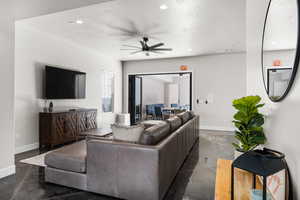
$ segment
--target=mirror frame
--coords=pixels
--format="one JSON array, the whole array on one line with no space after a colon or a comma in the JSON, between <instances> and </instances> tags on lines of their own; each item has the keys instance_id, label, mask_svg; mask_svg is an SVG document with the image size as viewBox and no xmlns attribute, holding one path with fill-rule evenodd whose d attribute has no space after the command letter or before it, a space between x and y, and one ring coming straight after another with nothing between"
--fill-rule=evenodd
<instances>
[{"instance_id":1,"label":"mirror frame","mask_svg":"<svg viewBox=\"0 0 300 200\"><path fill-rule=\"evenodd\" d=\"M298 31L297 36L297 40L295 57L294 61L292 74L287 88L286 89L284 93L280 98L275 100L270 98L265 81L264 72L264 46L266 27L268 18L270 9L271 9L271 5L273 0L270 0L268 6L264 22L263 33L262 39L261 58L261 64L263 80L264 87L267 94L270 100L274 102L279 102L285 99L286 95L287 96L291 89L295 80L295 78L297 74L300 58L300 0L296 0L297 6L298 25L297 29Z\"/></svg>"}]
</instances>

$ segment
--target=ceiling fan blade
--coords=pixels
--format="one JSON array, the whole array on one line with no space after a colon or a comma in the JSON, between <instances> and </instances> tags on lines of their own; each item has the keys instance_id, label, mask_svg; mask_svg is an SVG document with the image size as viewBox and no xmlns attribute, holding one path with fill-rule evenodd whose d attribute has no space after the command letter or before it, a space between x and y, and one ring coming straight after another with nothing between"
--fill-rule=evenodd
<instances>
[{"instance_id":1,"label":"ceiling fan blade","mask_svg":"<svg viewBox=\"0 0 300 200\"><path fill-rule=\"evenodd\" d=\"M137 35L135 36L131 36L127 35L129 36L122 35L124 36L119 36L119 38L120 40L126 42L124 41L135 40L138 38L139 38L141 37Z\"/></svg>"},{"instance_id":2,"label":"ceiling fan blade","mask_svg":"<svg viewBox=\"0 0 300 200\"><path fill-rule=\"evenodd\" d=\"M151 49L151 51L171 51L174 49L170 48L154 48L156 49Z\"/></svg>"},{"instance_id":3,"label":"ceiling fan blade","mask_svg":"<svg viewBox=\"0 0 300 200\"><path fill-rule=\"evenodd\" d=\"M155 49L156 48L164 45L164 43L159 43L155 45L149 47L149 49Z\"/></svg>"},{"instance_id":4,"label":"ceiling fan blade","mask_svg":"<svg viewBox=\"0 0 300 200\"><path fill-rule=\"evenodd\" d=\"M152 31L154 32L149 32L150 35L159 35L166 34L169 32L167 31Z\"/></svg>"},{"instance_id":5,"label":"ceiling fan blade","mask_svg":"<svg viewBox=\"0 0 300 200\"><path fill-rule=\"evenodd\" d=\"M128 51L126 50L130 51L134 51L138 49L119 49L121 50ZM140 48L140 50L141 50L141 49Z\"/></svg>"},{"instance_id":6,"label":"ceiling fan blade","mask_svg":"<svg viewBox=\"0 0 300 200\"><path fill-rule=\"evenodd\" d=\"M121 46L128 47L138 49L142 49L140 47L131 45L123 45Z\"/></svg>"},{"instance_id":7,"label":"ceiling fan blade","mask_svg":"<svg viewBox=\"0 0 300 200\"><path fill-rule=\"evenodd\" d=\"M109 24L107 24L105 25L111 29L119 31L123 33L132 34L134 34L136 31L129 28L119 27L121 26L116 26Z\"/></svg>"},{"instance_id":8,"label":"ceiling fan blade","mask_svg":"<svg viewBox=\"0 0 300 200\"><path fill-rule=\"evenodd\" d=\"M143 49L147 48L146 47L146 45L144 41L140 41L140 43Z\"/></svg>"},{"instance_id":9,"label":"ceiling fan blade","mask_svg":"<svg viewBox=\"0 0 300 200\"><path fill-rule=\"evenodd\" d=\"M164 52L155 51L151 51L151 53L160 54L164 54Z\"/></svg>"},{"instance_id":10,"label":"ceiling fan blade","mask_svg":"<svg viewBox=\"0 0 300 200\"><path fill-rule=\"evenodd\" d=\"M158 41L161 40L159 37L153 36L146 36L150 39L153 39Z\"/></svg>"},{"instance_id":11,"label":"ceiling fan blade","mask_svg":"<svg viewBox=\"0 0 300 200\"><path fill-rule=\"evenodd\" d=\"M130 53L131 55L136 54L144 51L140 50L138 51L137 51Z\"/></svg>"}]
</instances>

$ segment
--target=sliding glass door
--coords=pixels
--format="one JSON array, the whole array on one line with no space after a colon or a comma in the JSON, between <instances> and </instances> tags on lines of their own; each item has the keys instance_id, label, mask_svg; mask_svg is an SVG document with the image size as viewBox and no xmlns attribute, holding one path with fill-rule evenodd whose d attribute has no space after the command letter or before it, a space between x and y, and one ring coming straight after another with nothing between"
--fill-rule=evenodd
<instances>
[{"instance_id":1,"label":"sliding glass door","mask_svg":"<svg viewBox=\"0 0 300 200\"><path fill-rule=\"evenodd\" d=\"M190 110L191 110L192 101L191 94L191 74L179 74L178 85L178 105L181 109Z\"/></svg>"},{"instance_id":2,"label":"sliding glass door","mask_svg":"<svg viewBox=\"0 0 300 200\"><path fill-rule=\"evenodd\" d=\"M140 121L142 120L142 78L135 75L130 75L129 78L129 96L128 100L129 104L129 111L130 115L131 125L135 124Z\"/></svg>"},{"instance_id":3,"label":"sliding glass door","mask_svg":"<svg viewBox=\"0 0 300 200\"><path fill-rule=\"evenodd\" d=\"M129 91L128 98L129 112L131 116L131 124L135 124L143 120L147 120L151 119L158 120L165 119L177 113L192 109L192 72L184 72L182 73L169 73L151 74L147 74L129 75Z\"/></svg>"}]
</instances>

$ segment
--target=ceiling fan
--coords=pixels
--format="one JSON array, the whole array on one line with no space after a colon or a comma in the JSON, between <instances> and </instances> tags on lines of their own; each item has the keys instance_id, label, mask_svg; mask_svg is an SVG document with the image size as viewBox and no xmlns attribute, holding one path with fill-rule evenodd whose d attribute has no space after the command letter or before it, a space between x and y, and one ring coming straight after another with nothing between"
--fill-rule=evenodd
<instances>
[{"instance_id":1,"label":"ceiling fan","mask_svg":"<svg viewBox=\"0 0 300 200\"><path fill-rule=\"evenodd\" d=\"M137 46L129 45L122 45L123 47L127 47L126 49L122 49L120 50L133 51L133 52L129 53L133 55L133 54L142 53L140 52L144 53L145 51L146 55L146 56L150 56L150 53L154 53L159 54L163 53L165 51L172 51L172 48L159 48L165 45L163 44L165 43L160 43L150 46L148 44L149 38L147 37L143 37L141 41L140 40L141 47Z\"/></svg>"},{"instance_id":2,"label":"ceiling fan","mask_svg":"<svg viewBox=\"0 0 300 200\"><path fill-rule=\"evenodd\" d=\"M168 31L161 27L160 24L155 23L151 23L143 21L143 24L139 24L134 21L130 19L122 19L121 24L120 26L109 23L106 24L107 27L113 31L113 32L110 33L111 36L115 36L122 41L126 41L138 38L146 37L150 39L154 39L158 40L159 36L163 34L167 34L169 32Z\"/></svg>"}]
</instances>

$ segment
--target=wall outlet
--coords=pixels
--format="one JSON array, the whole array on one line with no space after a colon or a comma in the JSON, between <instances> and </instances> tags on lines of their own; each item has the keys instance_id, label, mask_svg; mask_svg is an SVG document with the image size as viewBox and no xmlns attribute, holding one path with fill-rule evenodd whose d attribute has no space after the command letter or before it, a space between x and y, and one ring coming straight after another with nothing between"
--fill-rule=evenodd
<instances>
[{"instance_id":1,"label":"wall outlet","mask_svg":"<svg viewBox=\"0 0 300 200\"><path fill-rule=\"evenodd\" d=\"M208 94L207 99L208 103L213 103L214 101L214 95L212 94Z\"/></svg>"},{"instance_id":2,"label":"wall outlet","mask_svg":"<svg viewBox=\"0 0 300 200\"><path fill-rule=\"evenodd\" d=\"M197 104L208 104L209 103L207 99L197 99Z\"/></svg>"}]
</instances>

